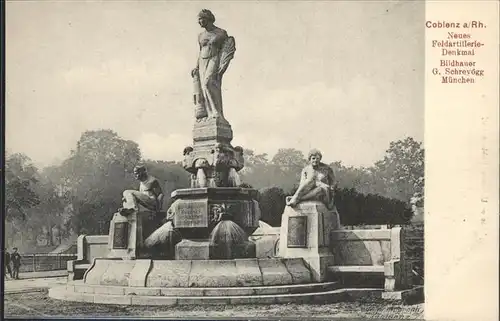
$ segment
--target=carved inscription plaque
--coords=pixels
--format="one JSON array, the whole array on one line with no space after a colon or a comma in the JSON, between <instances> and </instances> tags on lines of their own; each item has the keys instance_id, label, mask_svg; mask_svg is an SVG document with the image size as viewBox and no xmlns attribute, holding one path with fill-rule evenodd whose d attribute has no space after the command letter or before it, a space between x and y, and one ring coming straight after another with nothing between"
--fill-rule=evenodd
<instances>
[{"instance_id":1,"label":"carved inscription plaque","mask_svg":"<svg viewBox=\"0 0 500 321\"><path fill-rule=\"evenodd\" d=\"M175 218L174 224L176 228L187 228L208 227L208 220L207 205L205 201L188 201L190 202L180 203L178 206Z\"/></svg>"},{"instance_id":2,"label":"carved inscription plaque","mask_svg":"<svg viewBox=\"0 0 500 321\"><path fill-rule=\"evenodd\" d=\"M292 216L294 217L289 217L288 221L288 225L287 246L290 248L303 248L307 247L307 216Z\"/></svg>"},{"instance_id":3,"label":"carved inscription plaque","mask_svg":"<svg viewBox=\"0 0 500 321\"><path fill-rule=\"evenodd\" d=\"M113 249L127 249L128 245L128 223L126 222L119 222L115 223L113 239Z\"/></svg>"}]
</instances>

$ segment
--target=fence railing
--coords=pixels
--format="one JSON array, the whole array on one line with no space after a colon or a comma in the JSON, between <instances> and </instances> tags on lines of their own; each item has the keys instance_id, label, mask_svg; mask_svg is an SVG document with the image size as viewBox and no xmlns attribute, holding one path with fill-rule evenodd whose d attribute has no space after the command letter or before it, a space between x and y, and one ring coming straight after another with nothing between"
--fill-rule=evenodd
<instances>
[{"instance_id":1,"label":"fence railing","mask_svg":"<svg viewBox=\"0 0 500 321\"><path fill-rule=\"evenodd\" d=\"M424 230L424 224L419 224L415 225L406 227L406 236L404 245L406 254L407 262L411 270L412 274L414 274L413 283L423 285L424 281L424 253L425 249Z\"/></svg>"},{"instance_id":2,"label":"fence railing","mask_svg":"<svg viewBox=\"0 0 500 321\"><path fill-rule=\"evenodd\" d=\"M58 270L65 270L67 267L67 262L73 260L77 259L77 254L53 254L49 253L45 254L21 254L21 261L20 272L36 272Z\"/></svg>"}]
</instances>

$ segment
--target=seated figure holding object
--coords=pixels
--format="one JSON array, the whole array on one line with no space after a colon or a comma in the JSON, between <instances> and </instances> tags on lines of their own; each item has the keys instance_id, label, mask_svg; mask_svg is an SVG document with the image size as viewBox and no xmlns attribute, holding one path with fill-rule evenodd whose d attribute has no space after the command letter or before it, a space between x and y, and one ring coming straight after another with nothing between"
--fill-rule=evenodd
<instances>
[{"instance_id":1,"label":"seated figure holding object","mask_svg":"<svg viewBox=\"0 0 500 321\"><path fill-rule=\"evenodd\" d=\"M335 179L333 171L329 166L321 162L322 156L321 151L314 149L309 152L308 159L310 163L302 170L300 183L298 188L294 195L290 197L287 197L286 205L293 207L299 203L305 201L320 201L330 210L334 208L334 199Z\"/></svg>"},{"instance_id":2,"label":"seated figure holding object","mask_svg":"<svg viewBox=\"0 0 500 321\"><path fill-rule=\"evenodd\" d=\"M158 210L161 206L160 204L162 195L162 189L158 180L154 177L148 174L145 166L139 165L134 168L134 174L136 179L140 181L139 190L127 190L123 192L123 207L119 209L119 213L124 216L128 216L134 212L139 210L139 204L149 210L154 211Z\"/></svg>"}]
</instances>

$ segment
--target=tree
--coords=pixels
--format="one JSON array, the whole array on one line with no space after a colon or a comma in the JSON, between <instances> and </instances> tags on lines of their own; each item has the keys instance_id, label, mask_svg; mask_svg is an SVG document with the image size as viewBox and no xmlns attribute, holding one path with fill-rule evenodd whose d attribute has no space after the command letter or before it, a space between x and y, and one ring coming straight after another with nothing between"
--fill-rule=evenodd
<instances>
[{"instance_id":1,"label":"tree","mask_svg":"<svg viewBox=\"0 0 500 321\"><path fill-rule=\"evenodd\" d=\"M273 158L271 162L276 165L280 166L287 170L297 170L298 168L302 169L306 165L307 161L304 156L302 152L296 149L292 148L280 148Z\"/></svg>"},{"instance_id":2,"label":"tree","mask_svg":"<svg viewBox=\"0 0 500 321\"><path fill-rule=\"evenodd\" d=\"M248 176L258 172L262 172L265 167L269 162L266 154L256 154L253 150L249 149L244 149L243 155L244 159L244 168L240 171L240 175L244 176L246 175Z\"/></svg>"},{"instance_id":3,"label":"tree","mask_svg":"<svg viewBox=\"0 0 500 321\"><path fill-rule=\"evenodd\" d=\"M243 155L245 162L244 167L239 173L243 182L253 186L260 187L267 186L267 180L269 177L268 173L269 167L269 162L266 154L256 154L253 150L249 149L244 149Z\"/></svg>"},{"instance_id":4,"label":"tree","mask_svg":"<svg viewBox=\"0 0 500 321\"><path fill-rule=\"evenodd\" d=\"M269 163L267 153L260 154L256 154L253 150L249 149L244 149L244 153L243 154L245 161L245 167L249 167L250 168L261 165L265 165Z\"/></svg>"},{"instance_id":5,"label":"tree","mask_svg":"<svg viewBox=\"0 0 500 321\"><path fill-rule=\"evenodd\" d=\"M190 174L183 168L181 163L177 162L162 161L146 160L145 162L148 173L157 178L162 184L163 191L164 197L163 206L164 210L168 209L172 202L171 197L170 198L172 192L178 189L186 188L190 187Z\"/></svg>"},{"instance_id":6,"label":"tree","mask_svg":"<svg viewBox=\"0 0 500 321\"><path fill-rule=\"evenodd\" d=\"M424 150L421 142L418 142L409 136L403 140L394 141L390 143L389 149L386 152L384 159L375 163L374 170L377 174L381 176L386 186L386 192L387 196L407 202L417 193L423 196L424 182Z\"/></svg>"},{"instance_id":7,"label":"tree","mask_svg":"<svg viewBox=\"0 0 500 321\"><path fill-rule=\"evenodd\" d=\"M334 172L337 183L339 188L345 188L349 189L354 188L357 192L365 194L374 194L385 195L385 184L381 177L375 173L374 174L373 168L366 168L364 167L356 168L352 166L345 166L339 161L330 164L330 166Z\"/></svg>"},{"instance_id":8,"label":"tree","mask_svg":"<svg viewBox=\"0 0 500 321\"><path fill-rule=\"evenodd\" d=\"M38 196L35 191L35 187L38 181L38 170L32 163L29 157L20 153L16 153L11 155L7 155L5 165L5 202L6 220L20 219L23 220L27 218L27 210L40 203L40 201Z\"/></svg>"},{"instance_id":9,"label":"tree","mask_svg":"<svg viewBox=\"0 0 500 321\"><path fill-rule=\"evenodd\" d=\"M65 221L65 209L69 201L67 197L67 193L63 193L50 178L46 170L43 170L40 176L39 183L36 187L36 192L39 197L40 203L28 210L28 219L25 226L34 233L35 238L44 230L48 231L48 245L57 245L52 243L53 238L52 232L55 227L62 232Z\"/></svg>"},{"instance_id":10,"label":"tree","mask_svg":"<svg viewBox=\"0 0 500 321\"><path fill-rule=\"evenodd\" d=\"M24 154L7 155L6 168L6 199L7 219L9 223L6 227L6 231L9 236L11 242L20 241L20 246L35 246L36 238L44 228L49 231L55 226L60 226L61 222L61 214L64 209L65 203L63 196L58 194L56 187L45 174L45 171L39 172L37 168L32 164L30 159Z\"/></svg>"},{"instance_id":11,"label":"tree","mask_svg":"<svg viewBox=\"0 0 500 321\"><path fill-rule=\"evenodd\" d=\"M137 143L129 140L124 140L111 130L85 131L77 143L76 148L57 170L52 173L58 177L59 188L69 194L74 212L71 222L74 229L78 232L84 227L89 233L104 233L112 216L121 205L121 194L123 190L134 188L137 184L133 176L133 167L141 160L141 154Z\"/></svg>"}]
</instances>

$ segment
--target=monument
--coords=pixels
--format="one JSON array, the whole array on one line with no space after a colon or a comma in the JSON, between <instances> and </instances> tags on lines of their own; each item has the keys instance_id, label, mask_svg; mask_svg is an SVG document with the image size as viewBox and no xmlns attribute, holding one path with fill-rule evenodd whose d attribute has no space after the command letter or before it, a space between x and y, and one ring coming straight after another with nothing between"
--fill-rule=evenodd
<instances>
[{"instance_id":1,"label":"monument","mask_svg":"<svg viewBox=\"0 0 500 321\"><path fill-rule=\"evenodd\" d=\"M186 259L225 259L255 257L255 245L248 240L248 235L258 227L260 212L256 199L257 191L239 187L241 183L238 172L244 167L243 148L231 145L233 133L229 122L224 118L221 89L222 79L236 51L234 38L229 36L226 31L214 25L215 17L209 10L203 9L198 16L198 22L205 30L197 36L200 50L196 66L191 72L194 84L194 95L195 119L193 131L193 146L184 147L183 167L191 174L191 188L174 191L172 195L174 202L165 214L155 208L158 196L163 197L157 183L146 174L142 167L137 177L141 182L141 191L124 191L124 206L115 216L111 225L110 234L111 256L120 255L122 257L136 258L152 256L152 247L175 248L175 258L179 260ZM158 215L165 215L165 224L154 233L145 233L146 221L158 222ZM182 240L177 244L176 240L169 233L180 233ZM132 249L127 243L136 245Z\"/></svg>"},{"instance_id":2,"label":"monument","mask_svg":"<svg viewBox=\"0 0 500 321\"><path fill-rule=\"evenodd\" d=\"M337 291L339 282L325 280L324 268L331 260L331 254L327 253L330 231L338 226L338 217L332 209L333 173L323 164L319 152L309 156L311 164L304 169L300 186L295 195L290 198L283 217L282 236L280 251L282 257L256 258L256 245L248 238L259 226L260 212L256 190L243 187L238 173L244 166L242 146L231 146L233 134L230 124L224 117L221 90L222 78L235 54L235 40L224 30L214 25L215 17L209 10L203 9L198 16L198 22L204 30L198 37L200 49L198 61L191 74L194 85L194 112L193 144L184 148L183 168L191 174L191 187L172 192L173 203L165 212L161 207L163 195L156 179L148 175L144 167L137 167L135 172L140 184L139 191L124 191L124 206L114 215L110 226L107 257L93 256L81 280L71 280L65 287L51 289L49 296L59 299L100 303L152 305L276 303L326 301L340 297L344 293ZM82 237L80 259L93 250L86 248ZM67 269L73 271L77 263L71 261Z\"/></svg>"},{"instance_id":3,"label":"monument","mask_svg":"<svg viewBox=\"0 0 500 321\"><path fill-rule=\"evenodd\" d=\"M215 17L209 10L203 9L198 16L198 21L201 27L205 29L198 37L200 51L196 66L191 73L194 83L195 120L193 131L193 146L185 147L183 165L191 175L191 189L176 190L171 196L176 200L172 205L168 219L184 238L176 247L175 259L224 259L250 257L255 257L255 245L248 241L248 235L257 228L260 215L259 207L256 200L257 192L252 189L238 187L241 183L238 172L244 165L242 147L231 145L233 134L230 124L224 117L221 91L222 79L236 51L234 38L229 36L226 31L214 25Z\"/></svg>"}]
</instances>

